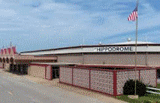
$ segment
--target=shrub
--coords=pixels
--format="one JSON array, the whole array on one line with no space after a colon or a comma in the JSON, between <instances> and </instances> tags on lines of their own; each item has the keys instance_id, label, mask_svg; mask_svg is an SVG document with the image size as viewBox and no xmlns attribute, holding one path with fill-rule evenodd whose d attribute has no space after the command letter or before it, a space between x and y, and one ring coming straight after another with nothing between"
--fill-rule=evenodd
<instances>
[{"instance_id":1,"label":"shrub","mask_svg":"<svg viewBox=\"0 0 160 103\"><path fill-rule=\"evenodd\" d=\"M123 88L123 94L126 95L134 95L135 93L135 81L134 80L130 80L126 82ZM146 94L146 85L145 84L141 82L136 80L136 95L143 96Z\"/></svg>"},{"instance_id":2,"label":"shrub","mask_svg":"<svg viewBox=\"0 0 160 103\"><path fill-rule=\"evenodd\" d=\"M158 69L157 72L158 75L156 76L160 77L160 69Z\"/></svg>"}]
</instances>

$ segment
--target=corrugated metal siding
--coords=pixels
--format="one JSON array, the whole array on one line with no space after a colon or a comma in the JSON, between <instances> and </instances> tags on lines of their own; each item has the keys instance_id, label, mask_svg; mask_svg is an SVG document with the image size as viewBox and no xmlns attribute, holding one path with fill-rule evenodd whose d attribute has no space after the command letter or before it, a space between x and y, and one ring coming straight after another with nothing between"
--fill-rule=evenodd
<instances>
[{"instance_id":1,"label":"corrugated metal siding","mask_svg":"<svg viewBox=\"0 0 160 103\"><path fill-rule=\"evenodd\" d=\"M71 63L82 63L83 61L83 57L80 55L60 55L62 56L58 56L58 62Z\"/></svg>"},{"instance_id":2,"label":"corrugated metal siding","mask_svg":"<svg viewBox=\"0 0 160 103\"><path fill-rule=\"evenodd\" d=\"M148 65L157 66L155 65L160 65L160 54L148 54L147 59L148 57Z\"/></svg>"},{"instance_id":3,"label":"corrugated metal siding","mask_svg":"<svg viewBox=\"0 0 160 103\"><path fill-rule=\"evenodd\" d=\"M85 55L85 56L84 60L86 64L119 64L124 65L122 64L127 65L134 65L135 63L135 55L133 54L95 54L93 55ZM138 54L137 57L137 64L140 65L145 65L145 55L142 54Z\"/></svg>"},{"instance_id":4,"label":"corrugated metal siding","mask_svg":"<svg viewBox=\"0 0 160 103\"><path fill-rule=\"evenodd\" d=\"M75 55L64 55L58 56L58 62L73 63L82 63L84 62L86 64L114 64L129 65L134 65L135 63L135 55L133 54L85 54L82 56L80 55L76 56L78 55L73 56ZM144 54L138 54L137 57L137 65L146 65L146 55Z\"/></svg>"}]
</instances>

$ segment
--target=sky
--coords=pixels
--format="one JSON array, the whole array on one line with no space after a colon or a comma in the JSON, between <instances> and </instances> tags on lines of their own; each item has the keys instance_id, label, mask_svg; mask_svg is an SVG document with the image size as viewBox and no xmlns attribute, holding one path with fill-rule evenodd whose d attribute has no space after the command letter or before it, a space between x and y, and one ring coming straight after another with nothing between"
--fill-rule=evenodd
<instances>
[{"instance_id":1,"label":"sky","mask_svg":"<svg viewBox=\"0 0 160 103\"><path fill-rule=\"evenodd\" d=\"M128 37L135 41L135 35L136 29L135 22L129 21L127 19L129 15L135 8L136 4L136 0L0 0L0 47L6 48L10 46L10 42L12 42L12 45L16 46L18 52L36 50L55 48L72 46L85 45L92 45L101 43L104 44L117 43L122 42L126 42ZM139 0L138 21L138 41L144 41L151 42L160 43L160 5L160 0Z\"/></svg>"}]
</instances>

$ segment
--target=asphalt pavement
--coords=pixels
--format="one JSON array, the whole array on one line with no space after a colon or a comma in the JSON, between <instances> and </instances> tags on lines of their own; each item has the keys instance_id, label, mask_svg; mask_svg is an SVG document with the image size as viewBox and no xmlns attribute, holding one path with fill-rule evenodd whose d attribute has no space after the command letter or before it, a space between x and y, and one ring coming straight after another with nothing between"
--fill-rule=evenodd
<instances>
[{"instance_id":1,"label":"asphalt pavement","mask_svg":"<svg viewBox=\"0 0 160 103\"><path fill-rule=\"evenodd\" d=\"M38 84L35 82L30 81L24 78L16 77L11 77L2 73L0 73L0 103L103 103L97 99L81 95L78 95L75 93L70 92L57 87L49 87L44 85Z\"/></svg>"}]
</instances>

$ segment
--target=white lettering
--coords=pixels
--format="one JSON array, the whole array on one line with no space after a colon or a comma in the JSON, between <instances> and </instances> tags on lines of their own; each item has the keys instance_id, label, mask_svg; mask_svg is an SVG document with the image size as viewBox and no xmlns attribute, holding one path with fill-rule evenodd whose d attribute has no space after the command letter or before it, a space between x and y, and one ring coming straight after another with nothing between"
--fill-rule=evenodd
<instances>
[{"instance_id":1,"label":"white lettering","mask_svg":"<svg viewBox=\"0 0 160 103\"><path fill-rule=\"evenodd\" d=\"M98 52L121 52L128 51L132 51L131 47L99 47L97 48L96 48Z\"/></svg>"}]
</instances>

